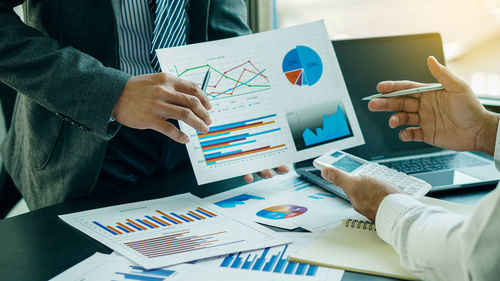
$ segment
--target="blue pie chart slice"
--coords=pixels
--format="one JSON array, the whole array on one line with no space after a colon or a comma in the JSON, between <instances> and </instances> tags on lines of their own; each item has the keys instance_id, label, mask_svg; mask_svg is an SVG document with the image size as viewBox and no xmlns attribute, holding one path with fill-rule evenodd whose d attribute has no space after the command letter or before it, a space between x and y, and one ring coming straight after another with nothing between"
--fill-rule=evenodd
<instances>
[{"instance_id":1,"label":"blue pie chart slice","mask_svg":"<svg viewBox=\"0 0 500 281\"><path fill-rule=\"evenodd\" d=\"M295 85L300 86L308 85L311 86L319 81L323 72L323 65L320 56L312 49L306 46L299 46L289 51L285 56L282 63L282 69L289 82Z\"/></svg>"}]
</instances>

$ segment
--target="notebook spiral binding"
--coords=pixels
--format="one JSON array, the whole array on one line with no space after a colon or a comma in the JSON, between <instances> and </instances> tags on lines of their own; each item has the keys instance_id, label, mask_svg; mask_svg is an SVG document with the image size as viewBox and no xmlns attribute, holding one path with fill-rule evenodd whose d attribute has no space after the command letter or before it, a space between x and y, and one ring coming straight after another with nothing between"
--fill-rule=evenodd
<instances>
[{"instance_id":1,"label":"notebook spiral binding","mask_svg":"<svg viewBox=\"0 0 500 281\"><path fill-rule=\"evenodd\" d=\"M345 227L357 228L358 229L362 228L363 229L374 230L374 231L376 230L375 226L375 222L370 221L366 221L353 219L347 219L345 222Z\"/></svg>"}]
</instances>

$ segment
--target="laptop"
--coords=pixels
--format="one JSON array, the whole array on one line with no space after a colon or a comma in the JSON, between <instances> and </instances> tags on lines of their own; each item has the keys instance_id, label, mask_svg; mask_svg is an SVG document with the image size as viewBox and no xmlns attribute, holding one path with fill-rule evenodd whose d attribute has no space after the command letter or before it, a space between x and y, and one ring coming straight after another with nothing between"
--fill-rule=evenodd
<instances>
[{"instance_id":1,"label":"laptop","mask_svg":"<svg viewBox=\"0 0 500 281\"><path fill-rule=\"evenodd\" d=\"M391 113L383 112L370 112L367 107L367 102L360 99L374 93L378 82L385 80L410 80L431 83L437 83L428 70L426 62L428 56L432 55L444 64L444 58L441 38L439 33L427 33L425 34L344 40L336 40L332 42L365 140L365 144L345 151L361 158L381 164L424 180L431 184L433 191L476 186L496 183L500 177L500 173L496 170L493 159L489 155L478 152L456 152L437 148L421 142L403 142L397 137L400 129L389 129L388 122ZM295 164L296 172L306 179L328 190L336 190L340 189L321 178L320 171L311 166L311 160Z\"/></svg>"}]
</instances>

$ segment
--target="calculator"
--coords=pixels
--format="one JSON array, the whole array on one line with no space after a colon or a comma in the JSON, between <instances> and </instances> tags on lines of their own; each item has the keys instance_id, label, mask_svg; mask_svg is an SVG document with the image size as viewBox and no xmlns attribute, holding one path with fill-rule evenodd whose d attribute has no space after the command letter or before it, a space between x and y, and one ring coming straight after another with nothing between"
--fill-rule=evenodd
<instances>
[{"instance_id":1,"label":"calculator","mask_svg":"<svg viewBox=\"0 0 500 281\"><path fill-rule=\"evenodd\" d=\"M313 162L314 167L320 170L326 167L334 167L344 171L353 175L361 175L370 176L393 184L399 187L404 192L417 199L422 197L430 191L431 185L423 180L417 178L376 163L368 161L342 151L337 150L333 150L315 159ZM328 189L332 192L346 199L344 192L339 187ZM339 195L339 189L343 193Z\"/></svg>"}]
</instances>

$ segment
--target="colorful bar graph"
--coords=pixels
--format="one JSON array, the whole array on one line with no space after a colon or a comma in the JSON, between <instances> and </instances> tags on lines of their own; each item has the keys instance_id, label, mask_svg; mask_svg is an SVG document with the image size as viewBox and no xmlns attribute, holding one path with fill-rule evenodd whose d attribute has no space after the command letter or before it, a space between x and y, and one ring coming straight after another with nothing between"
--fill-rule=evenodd
<instances>
[{"instance_id":1,"label":"colorful bar graph","mask_svg":"<svg viewBox=\"0 0 500 281\"><path fill-rule=\"evenodd\" d=\"M189 222L195 221L194 220L190 218L185 216L185 215L180 214L179 216L180 216L185 219Z\"/></svg>"},{"instance_id":2,"label":"colorful bar graph","mask_svg":"<svg viewBox=\"0 0 500 281\"><path fill-rule=\"evenodd\" d=\"M161 225L162 226L166 226L166 225L158 220L157 220L150 216L144 216L149 219L150 219L150 220L155 222Z\"/></svg>"},{"instance_id":3,"label":"colorful bar graph","mask_svg":"<svg viewBox=\"0 0 500 281\"><path fill-rule=\"evenodd\" d=\"M169 226L170 224L155 216L152 216L152 217L154 220L159 222L160 223L164 224L165 226Z\"/></svg>"},{"instance_id":4,"label":"colorful bar graph","mask_svg":"<svg viewBox=\"0 0 500 281\"><path fill-rule=\"evenodd\" d=\"M146 257L151 258L161 257L170 255L218 246L227 245L243 242L246 240L241 240L218 244L217 236L226 233L225 231L197 236L198 235L192 235L187 231L179 233L173 234L124 243L127 246Z\"/></svg>"},{"instance_id":5,"label":"colorful bar graph","mask_svg":"<svg viewBox=\"0 0 500 281\"><path fill-rule=\"evenodd\" d=\"M118 234L122 234L122 233L111 226L107 226L108 229Z\"/></svg>"},{"instance_id":6,"label":"colorful bar graph","mask_svg":"<svg viewBox=\"0 0 500 281\"><path fill-rule=\"evenodd\" d=\"M200 143L202 150L221 144L224 144L241 140L245 140L249 137L252 137L269 133L275 132L281 130L281 128L274 128L276 129L272 129L264 131L251 134L247 133L242 134L228 137L221 138L213 140L201 142Z\"/></svg>"},{"instance_id":7,"label":"colorful bar graph","mask_svg":"<svg viewBox=\"0 0 500 281\"><path fill-rule=\"evenodd\" d=\"M275 121L264 122L260 121L260 122L251 123L246 125L237 126L229 129L222 129L217 131L213 131L206 134L199 134L198 136L200 140L212 137L217 137L222 135L226 135L232 132L245 129L258 127L275 123Z\"/></svg>"},{"instance_id":8,"label":"colorful bar graph","mask_svg":"<svg viewBox=\"0 0 500 281\"><path fill-rule=\"evenodd\" d=\"M197 218L201 220L205 219L205 218L197 214L192 211L188 211L188 214L191 214L192 216Z\"/></svg>"},{"instance_id":9,"label":"colorful bar graph","mask_svg":"<svg viewBox=\"0 0 500 281\"><path fill-rule=\"evenodd\" d=\"M114 235L118 235L117 233L109 229L103 225L97 222L98 221L93 221L93 223L100 227L108 232L109 232Z\"/></svg>"},{"instance_id":10,"label":"colorful bar graph","mask_svg":"<svg viewBox=\"0 0 500 281\"><path fill-rule=\"evenodd\" d=\"M274 147L268 146L249 150L245 151L241 151L223 155L221 156L215 157L208 159L206 159L207 164L215 164L217 160L218 161L227 159L246 155L253 154L261 152L279 148L287 146L284 144L280 144L282 145L272 146Z\"/></svg>"},{"instance_id":11,"label":"colorful bar graph","mask_svg":"<svg viewBox=\"0 0 500 281\"><path fill-rule=\"evenodd\" d=\"M198 207L197 210L199 210L208 215L211 217L216 217L217 215L207 210L200 207Z\"/></svg>"},{"instance_id":12,"label":"colorful bar graph","mask_svg":"<svg viewBox=\"0 0 500 281\"><path fill-rule=\"evenodd\" d=\"M199 142L207 165L213 165L220 161L263 152L284 147L286 144L272 145L268 144L269 143L258 145L259 139L253 138L262 135L269 134L282 130L278 126L276 129L276 121L268 118L276 118L277 114L273 114L247 120L211 127L208 133L202 134L198 134ZM250 145L256 145L256 147L248 146Z\"/></svg>"},{"instance_id":13,"label":"colorful bar graph","mask_svg":"<svg viewBox=\"0 0 500 281\"><path fill-rule=\"evenodd\" d=\"M137 228L142 229L140 230L145 230L147 229L142 226L136 223L129 219L126 219L126 221L127 221L129 225L133 225Z\"/></svg>"},{"instance_id":14,"label":"colorful bar graph","mask_svg":"<svg viewBox=\"0 0 500 281\"><path fill-rule=\"evenodd\" d=\"M131 232L126 229L118 225L117 227L116 225L116 227L126 233L130 233Z\"/></svg>"},{"instance_id":15,"label":"colorful bar graph","mask_svg":"<svg viewBox=\"0 0 500 281\"><path fill-rule=\"evenodd\" d=\"M119 235L131 233L164 227L169 227L185 223L191 223L217 217L216 214L205 209L199 207L193 210L190 210L182 214L172 213L168 214L160 210L156 210L157 215L146 215L142 218L133 218L135 219L128 218L121 222L117 222L113 225L105 225L96 221L92 222L100 228L113 235Z\"/></svg>"},{"instance_id":16,"label":"colorful bar graph","mask_svg":"<svg viewBox=\"0 0 500 281\"><path fill-rule=\"evenodd\" d=\"M238 269L257 271L270 272L281 274L317 276L318 267L316 266L306 264L290 262L288 260L288 256L286 253L288 249L288 245L284 245L281 251L277 251L278 249L274 248L274 254L269 257L267 257L272 248L265 248L260 255L250 253L246 254L241 252L225 256L219 267Z\"/></svg>"},{"instance_id":17,"label":"colorful bar graph","mask_svg":"<svg viewBox=\"0 0 500 281\"><path fill-rule=\"evenodd\" d=\"M127 230L129 231L127 232L135 232L134 230L126 226L125 225L118 222L117 225Z\"/></svg>"},{"instance_id":18,"label":"colorful bar graph","mask_svg":"<svg viewBox=\"0 0 500 281\"><path fill-rule=\"evenodd\" d=\"M251 119L243 121L236 122L223 125L216 126L210 127L209 132L206 134L209 134L213 132L223 130L227 130L247 125L248 123L260 120L269 118L276 117L276 114L271 114L273 115L269 115Z\"/></svg>"},{"instance_id":19,"label":"colorful bar graph","mask_svg":"<svg viewBox=\"0 0 500 281\"><path fill-rule=\"evenodd\" d=\"M139 226L129 222L126 223L126 224L140 231L144 230L143 229L139 227Z\"/></svg>"}]
</instances>

